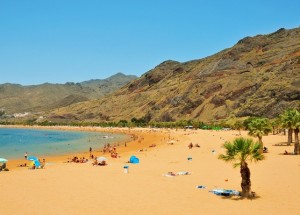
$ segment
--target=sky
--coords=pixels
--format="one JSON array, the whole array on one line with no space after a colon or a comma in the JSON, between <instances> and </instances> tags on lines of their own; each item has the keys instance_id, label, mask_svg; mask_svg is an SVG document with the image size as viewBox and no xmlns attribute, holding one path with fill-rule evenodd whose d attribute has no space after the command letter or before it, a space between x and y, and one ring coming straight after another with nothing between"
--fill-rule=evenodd
<instances>
[{"instance_id":1,"label":"sky","mask_svg":"<svg viewBox=\"0 0 300 215\"><path fill-rule=\"evenodd\" d=\"M0 84L7 83L16 83L24 85L32 85L41 84L46 82L51 83L80 82L92 79L104 79L121 72L127 75L135 75L140 76L165 60L172 60L183 62L203 58L216 53L237 43L237 41L245 37L271 33L281 28L292 29L300 26L300 0L294 0L186 0L44 0L0 0Z\"/></svg>"}]
</instances>

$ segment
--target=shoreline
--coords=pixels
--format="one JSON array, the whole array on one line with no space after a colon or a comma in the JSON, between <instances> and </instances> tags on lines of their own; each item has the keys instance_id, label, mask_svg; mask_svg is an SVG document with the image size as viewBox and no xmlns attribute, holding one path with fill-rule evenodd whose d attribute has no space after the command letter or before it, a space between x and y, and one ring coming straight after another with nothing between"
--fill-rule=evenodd
<instances>
[{"instance_id":1,"label":"shoreline","mask_svg":"<svg viewBox=\"0 0 300 215\"><path fill-rule=\"evenodd\" d=\"M163 138L165 141L167 134L163 134L165 129L152 129L148 128L147 130L138 128L114 128L94 127L86 126L88 127L68 126L34 126L12 125L5 125L1 128L14 128L27 129L48 130L67 131L90 132L102 132L114 134L124 134L129 136L130 140L128 141L119 141L112 143L117 145L117 151L120 156L125 156L136 151L144 148L148 148L152 144L153 140L149 141L149 133L154 132L159 135L154 141L162 143ZM39 157L42 159L46 159L46 163L62 163L66 162L75 156L88 158L90 160L90 154L87 147L87 151L73 152L62 154ZM8 170L14 170L25 169L19 166L25 163L29 164L29 161L24 159L12 159L8 161L7 166ZM104 154L103 152L98 149L93 149L92 155L97 156L103 156L110 157L108 153ZM154 138L150 135L152 140ZM157 146L161 145L156 143ZM124 146L126 142L126 147Z\"/></svg>"}]
</instances>

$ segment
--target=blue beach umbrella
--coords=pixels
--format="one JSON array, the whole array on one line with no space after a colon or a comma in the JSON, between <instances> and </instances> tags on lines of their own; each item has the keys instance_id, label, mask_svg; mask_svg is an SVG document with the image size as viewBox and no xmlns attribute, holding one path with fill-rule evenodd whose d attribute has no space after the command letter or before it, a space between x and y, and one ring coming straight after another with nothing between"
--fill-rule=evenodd
<instances>
[{"instance_id":1,"label":"blue beach umbrella","mask_svg":"<svg viewBox=\"0 0 300 215\"><path fill-rule=\"evenodd\" d=\"M38 160L38 158L34 156L30 156L26 159L32 161Z\"/></svg>"},{"instance_id":2,"label":"blue beach umbrella","mask_svg":"<svg viewBox=\"0 0 300 215\"><path fill-rule=\"evenodd\" d=\"M6 163L8 160L4 158L0 158L0 163Z\"/></svg>"},{"instance_id":3,"label":"blue beach umbrella","mask_svg":"<svg viewBox=\"0 0 300 215\"><path fill-rule=\"evenodd\" d=\"M33 156L30 156L26 159L32 161L33 161L36 167L42 166L41 165L37 157Z\"/></svg>"}]
</instances>

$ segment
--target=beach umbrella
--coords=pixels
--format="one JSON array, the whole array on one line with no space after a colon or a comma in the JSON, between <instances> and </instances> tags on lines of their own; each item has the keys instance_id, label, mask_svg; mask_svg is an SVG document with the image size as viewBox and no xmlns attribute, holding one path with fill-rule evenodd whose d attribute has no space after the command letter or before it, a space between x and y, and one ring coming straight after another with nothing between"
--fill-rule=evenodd
<instances>
[{"instance_id":1,"label":"beach umbrella","mask_svg":"<svg viewBox=\"0 0 300 215\"><path fill-rule=\"evenodd\" d=\"M105 157L97 157L97 160L98 162L107 161L107 158Z\"/></svg>"},{"instance_id":2,"label":"beach umbrella","mask_svg":"<svg viewBox=\"0 0 300 215\"><path fill-rule=\"evenodd\" d=\"M30 156L26 159L32 161L31 164L32 166L33 164L37 167L40 167L41 166L40 162L37 157L33 156Z\"/></svg>"},{"instance_id":3,"label":"beach umbrella","mask_svg":"<svg viewBox=\"0 0 300 215\"><path fill-rule=\"evenodd\" d=\"M35 165L37 168L41 166L40 161L39 160L35 160L33 161Z\"/></svg>"},{"instance_id":4,"label":"beach umbrella","mask_svg":"<svg viewBox=\"0 0 300 215\"><path fill-rule=\"evenodd\" d=\"M38 160L38 158L34 156L30 156L26 159L32 161Z\"/></svg>"},{"instance_id":5,"label":"beach umbrella","mask_svg":"<svg viewBox=\"0 0 300 215\"><path fill-rule=\"evenodd\" d=\"M3 158L0 158L0 163L5 163L9 160Z\"/></svg>"}]
</instances>

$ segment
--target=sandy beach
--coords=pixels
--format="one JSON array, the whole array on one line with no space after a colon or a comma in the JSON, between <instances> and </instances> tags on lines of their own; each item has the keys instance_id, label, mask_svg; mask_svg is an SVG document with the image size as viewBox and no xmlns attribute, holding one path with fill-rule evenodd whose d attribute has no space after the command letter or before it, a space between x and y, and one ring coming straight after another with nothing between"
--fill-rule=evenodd
<instances>
[{"instance_id":1,"label":"sandy beach","mask_svg":"<svg viewBox=\"0 0 300 215\"><path fill-rule=\"evenodd\" d=\"M0 201L0 214L11 215L44 214L42 215L79 214L137 214L141 215L156 214L160 215L207 214L298 214L298 199L300 192L298 183L300 179L300 157L291 155L281 155L285 150L292 152L294 146L274 146L274 144L285 142L288 137L281 135L271 135L263 137L263 143L269 148L269 153L265 153L266 160L248 165L251 171L252 189L256 193L256 197L252 199L241 199L237 197L224 197L211 194L210 190L218 188L241 190L240 185L241 180L239 168L233 168L231 164L217 159L218 155L223 152L222 145L226 140L232 140L238 136L239 131L174 130L160 129L144 129L140 128L128 129L108 129L112 132L121 132L136 136L136 140L119 147L120 158L111 158L107 155L109 166L94 166L90 163L65 163L70 155L47 157L47 163L44 169L30 170L24 168L16 167L22 160L13 161L8 163L9 172L0 171L0 188L1 192ZM126 164L132 154L140 158L140 164ZM190 172L190 175L180 175L172 177L163 176L169 172ZM190 142L200 145L200 148L195 147L191 149L187 147ZM124 165L129 165L129 173L124 173ZM96 150L95 156L103 156L102 152ZM200 185L205 186L204 190L195 187ZM247 136L247 132L242 132L242 136ZM88 152L77 156L87 156ZM152 144L156 144L156 147L148 147ZM173 144L168 143L172 140Z\"/></svg>"}]
</instances>

